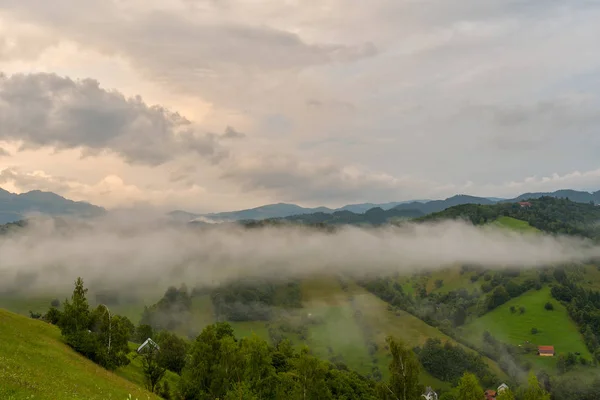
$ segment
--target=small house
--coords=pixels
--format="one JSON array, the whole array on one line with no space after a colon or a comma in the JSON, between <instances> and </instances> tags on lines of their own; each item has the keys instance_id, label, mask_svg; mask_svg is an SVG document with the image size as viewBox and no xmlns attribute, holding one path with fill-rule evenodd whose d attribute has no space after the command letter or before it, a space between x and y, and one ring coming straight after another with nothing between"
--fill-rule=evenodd
<instances>
[{"instance_id":1,"label":"small house","mask_svg":"<svg viewBox=\"0 0 600 400\"><path fill-rule=\"evenodd\" d=\"M425 394L420 395L427 400L438 400L438 396L436 392L430 387L426 387Z\"/></svg>"},{"instance_id":2,"label":"small house","mask_svg":"<svg viewBox=\"0 0 600 400\"><path fill-rule=\"evenodd\" d=\"M137 352L137 353L141 353L143 350L149 346L152 346L154 349L159 350L160 350L160 348L157 343L152 340L153 339L148 338L138 347Z\"/></svg>"},{"instance_id":3,"label":"small house","mask_svg":"<svg viewBox=\"0 0 600 400\"><path fill-rule=\"evenodd\" d=\"M501 393L502 392L509 389L508 385L507 385L504 383L502 383L497 389L497 393Z\"/></svg>"},{"instance_id":4,"label":"small house","mask_svg":"<svg viewBox=\"0 0 600 400\"><path fill-rule=\"evenodd\" d=\"M484 392L485 398L485 400L495 400L497 393L496 391L489 389Z\"/></svg>"},{"instance_id":5,"label":"small house","mask_svg":"<svg viewBox=\"0 0 600 400\"><path fill-rule=\"evenodd\" d=\"M555 351L553 346L538 346L538 355L541 356L550 356L550 357L555 355Z\"/></svg>"},{"instance_id":6,"label":"small house","mask_svg":"<svg viewBox=\"0 0 600 400\"><path fill-rule=\"evenodd\" d=\"M532 206L533 205L529 202L519 202L518 204L523 208L527 208Z\"/></svg>"}]
</instances>

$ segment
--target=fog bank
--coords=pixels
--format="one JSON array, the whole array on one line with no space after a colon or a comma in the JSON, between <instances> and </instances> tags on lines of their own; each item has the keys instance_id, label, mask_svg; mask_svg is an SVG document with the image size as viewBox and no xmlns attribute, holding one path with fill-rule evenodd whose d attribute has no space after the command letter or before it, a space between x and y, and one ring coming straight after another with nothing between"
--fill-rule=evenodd
<instances>
[{"instance_id":1,"label":"fog bank","mask_svg":"<svg viewBox=\"0 0 600 400\"><path fill-rule=\"evenodd\" d=\"M89 286L136 289L154 287L163 292L167 285L216 286L232 280L253 278L284 279L339 273L352 277L379 276L425 269L439 269L458 263L478 264L491 268L520 267L541 267L560 263L577 262L600 256L600 249L587 241L570 237L555 237L544 235L524 235L493 227L482 228L455 221L432 224L409 224L405 226L374 229L347 227L331 233L300 227L275 227L251 229L228 225L198 229L151 219L136 219L126 220L107 217L91 221L72 221L60 224L51 219L36 220L27 227L0 237L0 292L17 288L22 290L59 289L71 288L75 278L81 275Z\"/></svg>"}]
</instances>

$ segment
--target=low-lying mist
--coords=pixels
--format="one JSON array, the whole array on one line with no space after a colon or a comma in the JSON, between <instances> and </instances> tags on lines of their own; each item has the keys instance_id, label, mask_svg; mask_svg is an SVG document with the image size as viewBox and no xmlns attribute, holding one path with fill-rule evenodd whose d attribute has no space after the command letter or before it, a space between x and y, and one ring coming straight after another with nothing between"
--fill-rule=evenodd
<instances>
[{"instance_id":1,"label":"low-lying mist","mask_svg":"<svg viewBox=\"0 0 600 400\"><path fill-rule=\"evenodd\" d=\"M347 227L330 232L302 227L270 227L249 229L235 225L219 225L201 228L172 224L150 219L123 220L108 217L86 221L78 220L58 222L52 219L36 219L25 227L0 237L0 291L51 291L72 288L74 278L81 275L90 287L124 289L134 292L153 288L161 292L169 285L180 285L214 287L233 280L257 278L279 280L300 278L322 274L341 274L351 277L378 276L444 268L457 263L476 264L490 268L539 267L561 263L580 262L600 256L600 248L579 238L550 236L539 234L520 234L499 228L472 226L463 222L449 221L432 224L407 224L400 227L367 228Z\"/></svg>"}]
</instances>

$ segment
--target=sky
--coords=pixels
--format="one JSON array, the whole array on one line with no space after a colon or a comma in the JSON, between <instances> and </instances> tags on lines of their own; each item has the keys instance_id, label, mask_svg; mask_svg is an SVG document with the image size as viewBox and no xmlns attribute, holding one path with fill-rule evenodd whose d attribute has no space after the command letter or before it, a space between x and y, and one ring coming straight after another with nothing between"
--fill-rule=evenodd
<instances>
[{"instance_id":1,"label":"sky","mask_svg":"<svg viewBox=\"0 0 600 400\"><path fill-rule=\"evenodd\" d=\"M140 206L208 212L247 208L275 202L291 202L306 206L339 206L350 203L442 198L460 193L485 196L509 197L531 191L550 191L564 188L600 190L600 101L599 2L588 0L557 1L503 0L181 0L0 0L0 187L16 193L39 189L110 208Z\"/></svg>"}]
</instances>

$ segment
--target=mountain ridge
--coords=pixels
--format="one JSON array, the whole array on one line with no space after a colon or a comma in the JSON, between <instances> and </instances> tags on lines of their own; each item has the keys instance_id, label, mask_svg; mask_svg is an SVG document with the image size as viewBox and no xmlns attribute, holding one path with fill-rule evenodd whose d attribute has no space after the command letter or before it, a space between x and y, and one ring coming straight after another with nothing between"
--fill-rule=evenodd
<instances>
[{"instance_id":1,"label":"mountain ridge","mask_svg":"<svg viewBox=\"0 0 600 400\"><path fill-rule=\"evenodd\" d=\"M0 223L2 224L19 221L25 219L27 215L36 213L54 216L60 216L71 215L85 217L90 217L102 215L107 211L103 208L84 201L74 201L61 196L55 193L38 190L31 191L19 194L12 193L4 189L0 188Z\"/></svg>"}]
</instances>

